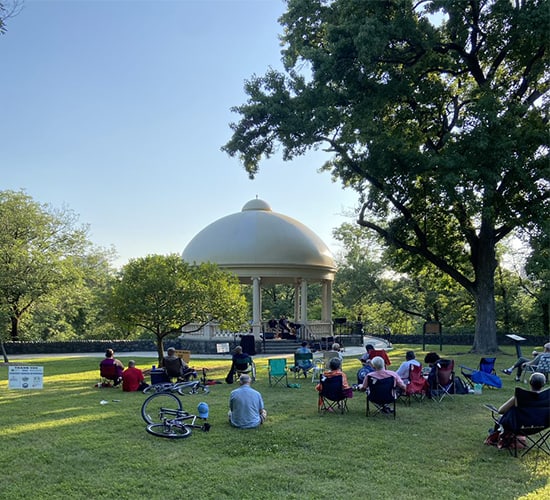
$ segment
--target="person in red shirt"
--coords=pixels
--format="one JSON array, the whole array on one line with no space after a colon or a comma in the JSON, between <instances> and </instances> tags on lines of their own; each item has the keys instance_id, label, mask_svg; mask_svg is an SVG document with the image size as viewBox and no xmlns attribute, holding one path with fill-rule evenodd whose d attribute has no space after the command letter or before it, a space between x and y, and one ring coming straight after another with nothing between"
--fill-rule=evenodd
<instances>
[{"instance_id":1,"label":"person in red shirt","mask_svg":"<svg viewBox=\"0 0 550 500\"><path fill-rule=\"evenodd\" d=\"M143 371L135 367L135 361L131 360L128 363L128 368L123 371L122 378L123 378L122 387L123 391L127 391L128 392L142 390L149 385L145 381Z\"/></svg>"}]
</instances>

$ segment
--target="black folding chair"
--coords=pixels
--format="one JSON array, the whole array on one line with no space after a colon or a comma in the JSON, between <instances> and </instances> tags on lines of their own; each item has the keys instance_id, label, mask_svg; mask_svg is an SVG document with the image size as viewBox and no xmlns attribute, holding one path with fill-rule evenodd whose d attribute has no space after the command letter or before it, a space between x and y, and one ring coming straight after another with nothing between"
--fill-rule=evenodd
<instances>
[{"instance_id":1,"label":"black folding chair","mask_svg":"<svg viewBox=\"0 0 550 500\"><path fill-rule=\"evenodd\" d=\"M515 391L516 405L503 415L498 414L496 408L487 405L492 411L493 420L501 427L501 433L509 433L510 439L509 453L518 456L518 448L522 445L526 446L521 455L522 457L535 448L550 456L550 389L538 393L524 389L516 386ZM518 439L523 437L525 441Z\"/></svg>"},{"instance_id":2,"label":"black folding chair","mask_svg":"<svg viewBox=\"0 0 550 500\"><path fill-rule=\"evenodd\" d=\"M348 412L347 401L347 397L342 388L342 376L340 375L329 377L322 375L320 381L321 389L318 400L318 412L320 413L333 412L338 411L343 414L343 413Z\"/></svg>"},{"instance_id":3,"label":"black folding chair","mask_svg":"<svg viewBox=\"0 0 550 500\"><path fill-rule=\"evenodd\" d=\"M377 379L371 376L367 376L368 387L366 401L366 417L371 414L370 404L371 402L374 408L372 412L373 416L379 413L389 415L393 415L394 419L396 418L396 401L397 397L395 389L395 380L393 377L389 377L381 379Z\"/></svg>"}]
</instances>

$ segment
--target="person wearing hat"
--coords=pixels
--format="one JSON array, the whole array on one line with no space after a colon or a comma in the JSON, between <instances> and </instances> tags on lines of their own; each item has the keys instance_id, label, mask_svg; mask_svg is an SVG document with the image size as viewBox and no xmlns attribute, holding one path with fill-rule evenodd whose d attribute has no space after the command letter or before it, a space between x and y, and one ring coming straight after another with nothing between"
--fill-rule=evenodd
<instances>
[{"instance_id":1,"label":"person wearing hat","mask_svg":"<svg viewBox=\"0 0 550 500\"><path fill-rule=\"evenodd\" d=\"M239 378L240 387L234 390L230 393L228 418L232 426L243 429L249 429L259 427L265 420L267 415L262 397L260 393L251 387L251 377L247 374L242 374Z\"/></svg>"},{"instance_id":2,"label":"person wearing hat","mask_svg":"<svg viewBox=\"0 0 550 500\"><path fill-rule=\"evenodd\" d=\"M517 369L517 374L514 381L520 381L522 372L527 367L531 367L532 371L537 371L545 373L547 378L550 370L550 342L543 345L544 352L537 354L535 358L531 360L521 357L509 368L503 369L502 372L508 375L512 374L514 369Z\"/></svg>"}]
</instances>

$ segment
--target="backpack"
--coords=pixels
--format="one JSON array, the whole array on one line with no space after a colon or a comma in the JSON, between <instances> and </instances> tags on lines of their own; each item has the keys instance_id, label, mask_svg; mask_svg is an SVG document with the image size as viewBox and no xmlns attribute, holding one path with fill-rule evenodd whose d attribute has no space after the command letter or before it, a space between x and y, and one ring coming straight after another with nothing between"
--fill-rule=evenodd
<instances>
[{"instance_id":1,"label":"backpack","mask_svg":"<svg viewBox=\"0 0 550 500\"><path fill-rule=\"evenodd\" d=\"M456 377L455 380L455 394L469 394L469 389L460 377Z\"/></svg>"}]
</instances>

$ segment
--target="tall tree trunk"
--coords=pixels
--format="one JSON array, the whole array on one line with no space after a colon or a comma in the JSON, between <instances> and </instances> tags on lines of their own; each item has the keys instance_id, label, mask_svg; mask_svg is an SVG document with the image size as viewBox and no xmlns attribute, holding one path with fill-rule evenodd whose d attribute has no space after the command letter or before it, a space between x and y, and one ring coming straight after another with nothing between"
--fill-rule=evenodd
<instances>
[{"instance_id":1,"label":"tall tree trunk","mask_svg":"<svg viewBox=\"0 0 550 500\"><path fill-rule=\"evenodd\" d=\"M4 344L1 340L0 343L0 345L2 353L3 359L4 359L4 363L8 363L9 361L5 348Z\"/></svg>"},{"instance_id":2,"label":"tall tree trunk","mask_svg":"<svg viewBox=\"0 0 550 500\"><path fill-rule=\"evenodd\" d=\"M472 260L475 271L476 279L473 292L476 306L476 321L475 334L472 352L483 354L492 354L498 352L498 347L496 331L496 309L494 291L495 293L495 272L497 264L494 239L489 236L484 236L482 229L478 245L472 255L476 257ZM492 233L492 231L487 231L487 233Z\"/></svg>"},{"instance_id":3,"label":"tall tree trunk","mask_svg":"<svg viewBox=\"0 0 550 500\"><path fill-rule=\"evenodd\" d=\"M14 341L18 341L19 339L19 333L18 329L19 323L19 319L17 316L13 315L10 317L11 323L11 340Z\"/></svg>"}]
</instances>

